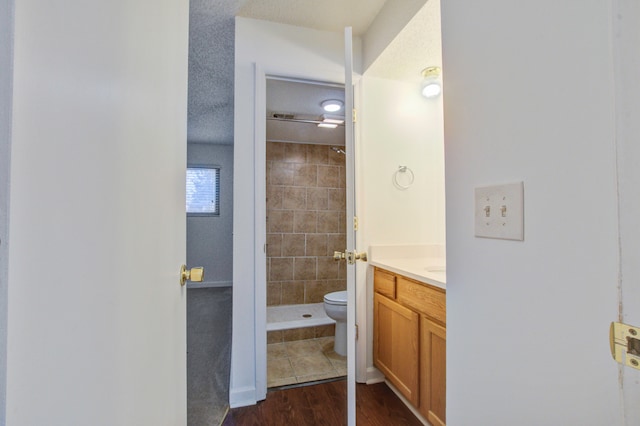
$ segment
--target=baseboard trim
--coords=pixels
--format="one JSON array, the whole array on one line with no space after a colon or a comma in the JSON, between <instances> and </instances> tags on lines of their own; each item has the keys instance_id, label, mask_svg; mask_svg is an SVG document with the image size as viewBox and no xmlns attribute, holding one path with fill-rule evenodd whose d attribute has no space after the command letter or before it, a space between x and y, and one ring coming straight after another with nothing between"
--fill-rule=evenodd
<instances>
[{"instance_id":1,"label":"baseboard trim","mask_svg":"<svg viewBox=\"0 0 640 426\"><path fill-rule=\"evenodd\" d=\"M228 415L229 415L230 408L231 407L227 406L225 412L224 416L223 416L218 425L218 426L222 426L225 422Z\"/></svg>"},{"instance_id":2,"label":"baseboard trim","mask_svg":"<svg viewBox=\"0 0 640 426\"><path fill-rule=\"evenodd\" d=\"M230 408L235 408L253 405L257 404L256 395L256 387L245 387L243 388L235 389L231 389L229 395Z\"/></svg>"},{"instance_id":3,"label":"baseboard trim","mask_svg":"<svg viewBox=\"0 0 640 426\"><path fill-rule=\"evenodd\" d=\"M409 409L423 425L428 426L432 426L421 414L401 393L397 390L397 388L387 380L383 380L386 384L396 395Z\"/></svg>"},{"instance_id":4,"label":"baseboard trim","mask_svg":"<svg viewBox=\"0 0 640 426\"><path fill-rule=\"evenodd\" d=\"M222 287L232 287L232 281L206 281L204 282L187 282L187 288L201 288Z\"/></svg>"},{"instance_id":5,"label":"baseboard trim","mask_svg":"<svg viewBox=\"0 0 640 426\"><path fill-rule=\"evenodd\" d=\"M385 381L385 376L376 368L372 366L367 368L366 380L366 384L370 385L373 384L380 383Z\"/></svg>"}]
</instances>

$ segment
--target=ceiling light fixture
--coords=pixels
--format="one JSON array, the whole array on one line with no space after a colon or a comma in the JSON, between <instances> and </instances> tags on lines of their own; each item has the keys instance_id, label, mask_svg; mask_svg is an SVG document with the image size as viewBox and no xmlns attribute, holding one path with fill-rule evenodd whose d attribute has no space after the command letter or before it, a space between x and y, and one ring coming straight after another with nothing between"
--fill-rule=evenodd
<instances>
[{"instance_id":1,"label":"ceiling light fixture","mask_svg":"<svg viewBox=\"0 0 640 426\"><path fill-rule=\"evenodd\" d=\"M333 129L338 127L338 124L332 123L327 123L321 122L323 123L319 123L317 126L321 128L331 128Z\"/></svg>"},{"instance_id":2,"label":"ceiling light fixture","mask_svg":"<svg viewBox=\"0 0 640 426\"><path fill-rule=\"evenodd\" d=\"M321 103L321 105L326 112L335 112L339 111L342 107L343 106L343 102L339 100L326 100Z\"/></svg>"},{"instance_id":3,"label":"ceiling light fixture","mask_svg":"<svg viewBox=\"0 0 640 426\"><path fill-rule=\"evenodd\" d=\"M326 114L321 116L323 123L334 124L335 124L339 125L344 124L344 117L340 116L337 116L327 115Z\"/></svg>"},{"instance_id":4,"label":"ceiling light fixture","mask_svg":"<svg viewBox=\"0 0 640 426\"><path fill-rule=\"evenodd\" d=\"M424 78L422 85L422 95L427 98L432 98L436 97L441 94L442 88L442 84L440 80L441 71L440 67L435 66L433 67L429 67L422 70L422 75Z\"/></svg>"}]
</instances>

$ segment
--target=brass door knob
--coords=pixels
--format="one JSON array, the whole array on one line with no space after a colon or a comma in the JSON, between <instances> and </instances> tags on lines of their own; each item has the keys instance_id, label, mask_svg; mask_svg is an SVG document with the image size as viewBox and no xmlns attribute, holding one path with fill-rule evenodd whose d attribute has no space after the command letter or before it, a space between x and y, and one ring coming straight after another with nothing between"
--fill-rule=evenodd
<instances>
[{"instance_id":1,"label":"brass door knob","mask_svg":"<svg viewBox=\"0 0 640 426\"><path fill-rule=\"evenodd\" d=\"M346 258L348 264L352 265L358 260L366 262L367 260L367 253L365 252L347 251L343 252L335 251L333 257L335 261L345 260Z\"/></svg>"},{"instance_id":2,"label":"brass door knob","mask_svg":"<svg viewBox=\"0 0 640 426\"><path fill-rule=\"evenodd\" d=\"M186 265L182 265L180 273L180 285L183 286L186 284L186 281L198 282L202 282L204 278L204 267L194 267L190 269L186 269Z\"/></svg>"}]
</instances>

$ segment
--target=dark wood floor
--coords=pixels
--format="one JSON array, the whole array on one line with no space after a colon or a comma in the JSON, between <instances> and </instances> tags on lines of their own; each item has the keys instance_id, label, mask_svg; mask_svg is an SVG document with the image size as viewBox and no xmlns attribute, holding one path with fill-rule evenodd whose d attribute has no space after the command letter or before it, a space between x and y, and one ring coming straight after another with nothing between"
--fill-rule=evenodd
<instances>
[{"instance_id":1,"label":"dark wood floor","mask_svg":"<svg viewBox=\"0 0 640 426\"><path fill-rule=\"evenodd\" d=\"M346 425L346 380L332 382L283 390L270 391L265 400L254 406L237 408L230 411L222 426L331 426ZM366 426L387 426L416 425L423 425L384 383L370 385L358 384L356 395L357 425Z\"/></svg>"}]
</instances>

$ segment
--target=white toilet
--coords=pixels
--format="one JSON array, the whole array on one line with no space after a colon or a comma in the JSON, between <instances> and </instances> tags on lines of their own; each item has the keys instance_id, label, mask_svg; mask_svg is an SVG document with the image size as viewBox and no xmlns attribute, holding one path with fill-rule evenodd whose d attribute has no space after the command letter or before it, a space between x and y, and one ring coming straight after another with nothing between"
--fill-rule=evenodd
<instances>
[{"instance_id":1,"label":"white toilet","mask_svg":"<svg viewBox=\"0 0 640 426\"><path fill-rule=\"evenodd\" d=\"M336 321L334 343L334 350L338 355L345 356L347 355L347 291L339 291L335 292L329 293L324 296L324 309L328 316Z\"/></svg>"}]
</instances>

